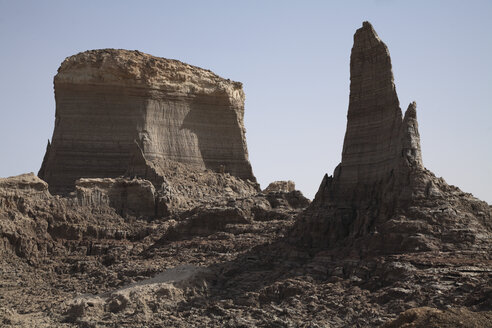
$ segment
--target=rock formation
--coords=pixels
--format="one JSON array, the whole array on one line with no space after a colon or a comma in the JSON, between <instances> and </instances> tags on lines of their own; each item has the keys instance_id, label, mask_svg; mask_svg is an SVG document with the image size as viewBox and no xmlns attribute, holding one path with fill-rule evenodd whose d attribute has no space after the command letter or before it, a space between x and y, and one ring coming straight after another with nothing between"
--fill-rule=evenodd
<instances>
[{"instance_id":1,"label":"rock formation","mask_svg":"<svg viewBox=\"0 0 492 328\"><path fill-rule=\"evenodd\" d=\"M312 204L300 217L291 235L310 247L347 247L360 254L412 252L430 250L483 249L489 247L492 234L492 224L490 208L487 204L449 185L441 178L437 178L423 166L420 145L415 102L410 104L403 118L401 112L395 88L388 49L368 22L364 22L362 27L355 32L350 65L351 78L347 128L343 147L342 160L335 170L333 176L325 176Z\"/></svg>"},{"instance_id":2,"label":"rock formation","mask_svg":"<svg viewBox=\"0 0 492 328\"><path fill-rule=\"evenodd\" d=\"M155 194L157 209L156 216L165 216L191 210L196 207L216 204L239 198L251 197L258 193L258 184L249 180L244 180L227 173L219 173L192 165L165 159L148 160L139 145L135 144L132 157L127 170L124 175L128 179L141 178L151 182L155 187Z\"/></svg>"},{"instance_id":3,"label":"rock formation","mask_svg":"<svg viewBox=\"0 0 492 328\"><path fill-rule=\"evenodd\" d=\"M83 178L76 181L76 202L78 206L90 208L101 206L108 206L116 210L119 215L125 217L131 216L136 217L162 217L168 214L165 204L159 206L155 188L149 180L140 179L112 178Z\"/></svg>"},{"instance_id":4,"label":"rock formation","mask_svg":"<svg viewBox=\"0 0 492 328\"><path fill-rule=\"evenodd\" d=\"M451 327L474 328L489 327L492 321L492 314L490 311L476 312L472 312L464 308L439 310L434 308L424 307L407 310L398 316L398 318L391 322L384 324L381 328L434 328Z\"/></svg>"},{"instance_id":5,"label":"rock formation","mask_svg":"<svg viewBox=\"0 0 492 328\"><path fill-rule=\"evenodd\" d=\"M264 191L265 193L274 192L290 192L295 190L295 184L294 182L289 180L290 181L277 181L270 183Z\"/></svg>"},{"instance_id":6,"label":"rock formation","mask_svg":"<svg viewBox=\"0 0 492 328\"><path fill-rule=\"evenodd\" d=\"M75 181L80 178L114 178L124 174L131 159L134 142L138 142L146 158L151 161L168 160L227 173L240 178L255 181L248 158L243 119L244 113L244 94L241 83L224 79L209 71L174 60L159 58L136 51L106 49L83 52L68 58L62 63L54 80L56 107L55 129L38 175L48 183L50 192L64 194L74 190Z\"/></svg>"},{"instance_id":7,"label":"rock formation","mask_svg":"<svg viewBox=\"0 0 492 328\"><path fill-rule=\"evenodd\" d=\"M48 192L48 184L31 173L13 177L0 179L0 259L10 258L14 255L26 260L31 264L37 264L48 255L65 253L71 241L79 242L84 239L91 238L132 238L131 234L121 233L131 226L115 213L113 209L106 204L101 204L97 206L77 206L84 200L68 199L53 196ZM65 245L60 245L59 240L65 240ZM139 223L132 228L138 230Z\"/></svg>"},{"instance_id":8,"label":"rock formation","mask_svg":"<svg viewBox=\"0 0 492 328\"><path fill-rule=\"evenodd\" d=\"M254 181L245 180L230 171L232 163L250 168L245 155L241 161L210 165L212 154L236 154L224 151L236 143L216 141L214 132L232 129L226 118L241 112L229 96L234 85L209 73L178 62L158 59L137 52L111 51L88 52L69 59L57 78L57 124L40 173L64 195L52 195L46 182L32 174L0 179L0 326L5 327L325 327L489 327L492 317L491 259L492 241L491 206L433 176L422 164L415 103L410 104L403 118L395 91L388 51L368 22L355 35L351 64L351 90L347 130L341 163L330 178L326 175L312 204L289 181L275 181L262 192ZM177 129L187 109L190 116L196 105L203 116L192 120L193 132ZM217 130L197 133L210 124L204 113L218 113L219 107L225 121L216 118Z\"/></svg>"},{"instance_id":9,"label":"rock formation","mask_svg":"<svg viewBox=\"0 0 492 328\"><path fill-rule=\"evenodd\" d=\"M348 113L348 120L342 155L342 161L339 167L338 183L350 192L363 186L367 186L377 183L387 177L390 172L396 168L404 147L414 145L416 149L410 149L408 155L415 158L413 165L417 168L422 168L420 152L418 130L411 134L409 128L404 126L416 122L415 102L410 105L403 122L395 87L390 58L388 49L368 22L364 22L363 27L355 33L350 65L350 97Z\"/></svg>"},{"instance_id":10,"label":"rock formation","mask_svg":"<svg viewBox=\"0 0 492 328\"><path fill-rule=\"evenodd\" d=\"M113 293L108 297L101 295L106 291L126 286L170 268L184 265L192 269L209 266L218 261L228 261L256 246L267 243L281 236L294 221L294 217L303 209L299 204L308 202L297 190L289 193L276 192L267 195L257 191L255 185L225 173L199 170L189 171L189 165L172 161L164 169L166 175L159 175L160 166L148 167L148 180L140 178L84 178L76 181L76 191L64 197L50 195L47 184L32 173L0 179L0 323L1 327L58 327L72 321L78 327L100 315L98 320L103 327L115 315L124 315L134 309L136 316L128 322L128 326L138 326L142 320L148 323L148 303L155 302L164 319L155 321L162 326L190 326L181 319L175 319L169 311L180 312L179 307L197 290L199 296L208 289L208 283L204 277L194 277L182 285L173 279L162 281L153 279L142 289L124 288L131 293ZM73 297L78 294L100 294L95 302L90 296L72 302ZM154 187L160 179L168 192L164 193ZM182 295L182 300L172 297L173 292ZM155 215L159 208L170 212ZM200 318L195 326L204 326ZM202 286L196 286L196 281L203 281Z\"/></svg>"}]
</instances>

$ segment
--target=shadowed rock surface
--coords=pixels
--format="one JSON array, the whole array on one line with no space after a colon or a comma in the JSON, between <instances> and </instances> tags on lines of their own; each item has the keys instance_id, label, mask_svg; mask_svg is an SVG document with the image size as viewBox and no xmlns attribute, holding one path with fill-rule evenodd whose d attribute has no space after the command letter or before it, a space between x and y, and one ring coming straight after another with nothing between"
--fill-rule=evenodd
<instances>
[{"instance_id":1,"label":"shadowed rock surface","mask_svg":"<svg viewBox=\"0 0 492 328\"><path fill-rule=\"evenodd\" d=\"M74 190L74 182L80 178L115 178L126 172L132 154L135 139L148 160L169 160L213 170L226 172L243 179L255 180L248 158L243 118L244 114L244 94L241 83L224 79L209 71L174 60L159 58L136 51L104 49L88 51L69 57L62 63L54 80L56 107L55 128L38 175L48 183L51 192L65 194Z\"/></svg>"}]
</instances>

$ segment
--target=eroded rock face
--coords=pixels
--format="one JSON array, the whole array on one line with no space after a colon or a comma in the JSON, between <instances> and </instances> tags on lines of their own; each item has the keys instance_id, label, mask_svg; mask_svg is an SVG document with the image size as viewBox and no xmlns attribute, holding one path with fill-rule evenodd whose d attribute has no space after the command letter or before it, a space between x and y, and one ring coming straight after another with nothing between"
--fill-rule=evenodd
<instances>
[{"instance_id":1,"label":"eroded rock face","mask_svg":"<svg viewBox=\"0 0 492 328\"><path fill-rule=\"evenodd\" d=\"M109 206L115 209L119 215L123 216L144 217L161 217L167 214L164 207L159 207L156 203L156 192L154 187L150 181L141 179L111 178L107 178L103 179L99 178L84 178L76 181L76 200L78 205L84 207L88 207Z\"/></svg>"},{"instance_id":2,"label":"eroded rock face","mask_svg":"<svg viewBox=\"0 0 492 328\"><path fill-rule=\"evenodd\" d=\"M89 238L122 238L131 237L132 232L128 233L132 229L139 230L136 226L130 225L117 215L113 209L106 203L101 202L90 206L78 206L80 200L53 196L49 193L47 184L32 173L8 178L0 178L0 259L10 258L14 255L27 260L31 264L36 264L49 254L61 254L67 251L64 247L70 248L70 242ZM60 245L56 240L66 240L66 245Z\"/></svg>"},{"instance_id":3,"label":"eroded rock face","mask_svg":"<svg viewBox=\"0 0 492 328\"><path fill-rule=\"evenodd\" d=\"M155 188L156 205L161 209L157 213L171 215L191 210L196 207L208 205L225 204L236 199L251 197L258 193L259 189L258 184L249 180L244 180L227 173L219 173L192 165L164 159L157 159L151 160L147 159L138 143L133 150L133 155L125 175L127 179L139 178L151 182Z\"/></svg>"},{"instance_id":4,"label":"eroded rock face","mask_svg":"<svg viewBox=\"0 0 492 328\"><path fill-rule=\"evenodd\" d=\"M224 79L209 71L174 60L159 58L136 51L106 49L83 52L68 58L62 63L54 80L56 104L56 120L52 140L49 145L38 176L49 183L50 192L64 194L73 190L75 181L80 178L115 178L125 173L132 156L132 150L136 139L148 160L169 160L222 172L227 172L234 176L255 181L248 158L243 119L244 113L244 94L241 83Z\"/></svg>"},{"instance_id":5,"label":"eroded rock face","mask_svg":"<svg viewBox=\"0 0 492 328\"><path fill-rule=\"evenodd\" d=\"M422 307L408 310L399 315L398 318L383 325L382 328L399 328L403 327L408 328L451 327L476 328L489 326L492 321L492 315L491 311L475 312L470 311L465 308L451 308L444 310L426 307Z\"/></svg>"},{"instance_id":6,"label":"eroded rock face","mask_svg":"<svg viewBox=\"0 0 492 328\"><path fill-rule=\"evenodd\" d=\"M345 137L340 168L340 182L347 186L362 183L372 183L381 179L393 168L399 145L399 132L402 121L402 116L396 92L391 69L391 61L387 47L379 38L369 23L365 22L362 28L357 31L354 36L354 44L351 55L350 70L351 77L347 129Z\"/></svg>"},{"instance_id":7,"label":"eroded rock face","mask_svg":"<svg viewBox=\"0 0 492 328\"><path fill-rule=\"evenodd\" d=\"M437 178L422 167L415 107L412 103L403 119L398 115L390 120L400 127L394 131L369 114L365 120L380 128L360 127L368 137L387 130L399 137L387 150L394 155L382 154L376 143L367 143L367 154L351 154L361 165L340 165L333 177L325 177L314 202L299 219L289 236L295 217L309 202L299 191L283 189L281 182L272 190L261 192L256 184L225 172L219 173L190 164L147 157L138 142L133 149L130 162L122 178L79 178L74 192L65 197L50 195L47 184L32 174L0 179L0 323L7 327L109 326L134 327L160 326L165 327L214 326L245 327L375 327L387 323L384 327L488 326L492 316L490 206ZM167 210L168 216L147 217L160 206ZM355 181L350 174L343 178L345 168L350 172L367 172ZM372 160L377 156L388 159L379 166ZM368 56L365 65L372 65Z\"/></svg>"},{"instance_id":8,"label":"eroded rock face","mask_svg":"<svg viewBox=\"0 0 492 328\"><path fill-rule=\"evenodd\" d=\"M295 190L295 184L294 182L289 180L290 181L275 181L271 183L267 186L264 191L265 193L274 192L291 192Z\"/></svg>"},{"instance_id":9,"label":"eroded rock face","mask_svg":"<svg viewBox=\"0 0 492 328\"><path fill-rule=\"evenodd\" d=\"M423 168L420 150L420 142L416 117L416 103L411 103L403 119L394 83L390 55L387 47L380 39L369 22L364 22L362 27L356 31L351 55L350 70L351 75L349 108L347 118L347 127L342 154L342 161L335 172L338 187L345 190L338 193L341 199L351 199L356 190L365 189L386 179L390 173L399 167L402 156L407 156L412 167L419 169Z\"/></svg>"},{"instance_id":10,"label":"eroded rock face","mask_svg":"<svg viewBox=\"0 0 492 328\"><path fill-rule=\"evenodd\" d=\"M415 102L410 104L403 119L396 94L388 49L368 22L364 22L363 26L355 32L351 58L351 81L347 128L342 155L342 161L335 170L333 176L325 176L312 204L300 217L292 234L304 245L312 247L347 247L347 251L361 254L462 250L491 249L492 226L491 213L489 205L447 183L424 168L421 154Z\"/></svg>"}]
</instances>

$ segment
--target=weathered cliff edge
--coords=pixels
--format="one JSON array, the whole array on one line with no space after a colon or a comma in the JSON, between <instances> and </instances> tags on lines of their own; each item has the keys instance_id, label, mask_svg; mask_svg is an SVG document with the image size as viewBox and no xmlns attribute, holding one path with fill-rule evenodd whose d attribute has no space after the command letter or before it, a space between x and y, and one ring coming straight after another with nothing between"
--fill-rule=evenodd
<instances>
[{"instance_id":1,"label":"weathered cliff edge","mask_svg":"<svg viewBox=\"0 0 492 328\"><path fill-rule=\"evenodd\" d=\"M491 212L488 205L437 177L423 166L420 145L415 102L410 104L403 118L396 92L388 49L368 22L364 22L362 27L355 32L350 67L351 78L347 128L343 147L342 160L335 170L333 176L325 176L311 205L300 217L292 233L293 237L303 245L316 248L333 248L346 247L353 253L361 255L372 253L393 253L427 251L471 250L485 252L491 250L492 230Z\"/></svg>"},{"instance_id":2,"label":"weathered cliff edge","mask_svg":"<svg viewBox=\"0 0 492 328\"><path fill-rule=\"evenodd\" d=\"M88 51L69 57L62 63L54 80L56 107L55 128L41 167L38 176L48 183L50 192L57 194L67 194L75 189L75 181L80 178L113 178L124 175L133 156L136 141L147 160L157 163L161 161L173 161L199 168L228 173L241 179L255 181L248 158L243 118L244 114L244 94L241 83L224 79L209 71L174 60L155 57L138 51L104 49Z\"/></svg>"}]
</instances>

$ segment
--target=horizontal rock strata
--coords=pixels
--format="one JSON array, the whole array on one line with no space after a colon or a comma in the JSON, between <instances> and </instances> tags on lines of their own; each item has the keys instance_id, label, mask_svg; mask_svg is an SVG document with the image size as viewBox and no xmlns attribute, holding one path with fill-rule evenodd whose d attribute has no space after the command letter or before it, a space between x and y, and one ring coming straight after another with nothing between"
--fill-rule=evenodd
<instances>
[{"instance_id":1,"label":"horizontal rock strata","mask_svg":"<svg viewBox=\"0 0 492 328\"><path fill-rule=\"evenodd\" d=\"M482 250L491 248L492 224L490 207L485 203L449 184L423 167L415 103L410 103L403 118L394 85L389 53L386 46L377 35L370 23L365 22L355 33L350 65L351 79L347 127L342 154L342 161L335 170L333 176L325 176L312 204L300 217L292 233L296 240L311 247L346 248L348 252L363 254L455 250Z\"/></svg>"},{"instance_id":2,"label":"horizontal rock strata","mask_svg":"<svg viewBox=\"0 0 492 328\"><path fill-rule=\"evenodd\" d=\"M73 190L75 181L80 178L116 178L127 170L135 140L138 142L146 157L151 160L169 160L222 172L227 172L234 176L255 181L248 158L243 119L244 113L244 94L241 83L224 79L209 71L174 60L159 58L136 51L106 49L83 52L68 58L62 63L54 80L56 107L55 129L38 175L48 183L51 192L64 194Z\"/></svg>"},{"instance_id":3,"label":"horizontal rock strata","mask_svg":"<svg viewBox=\"0 0 492 328\"><path fill-rule=\"evenodd\" d=\"M221 166L217 172L197 165L151 155L142 140L129 144L128 162L119 177L81 178L74 181L75 191L64 197L50 195L47 183L32 174L0 179L0 323L6 327L110 326L115 327L360 327L463 327L488 327L492 317L491 260L491 217L489 205L447 184L422 167L415 103L410 105L403 118L395 102L388 56L370 25L366 23L357 33L354 51L360 67L355 70L353 95L370 102L373 93L385 101L382 108L359 103L351 97L349 121L342 162L331 177L325 177L313 203L304 213L300 213L309 203L291 182L274 182L262 193L254 182L238 178ZM378 80L383 88L375 87L374 77ZM373 113L383 111L388 119Z\"/></svg>"},{"instance_id":4,"label":"horizontal rock strata","mask_svg":"<svg viewBox=\"0 0 492 328\"><path fill-rule=\"evenodd\" d=\"M413 167L420 169L423 168L420 151L420 140L416 118L416 103L410 104L403 120L398 98L396 92L390 57L387 46L383 43L369 23L365 22L361 28L355 32L350 64L350 96L347 120L347 125L342 154L342 160L335 174L340 187L346 189L346 193L340 192L340 200L350 198L355 190L359 189L365 190L369 186L379 183L398 167L403 152L409 157Z\"/></svg>"}]
</instances>

